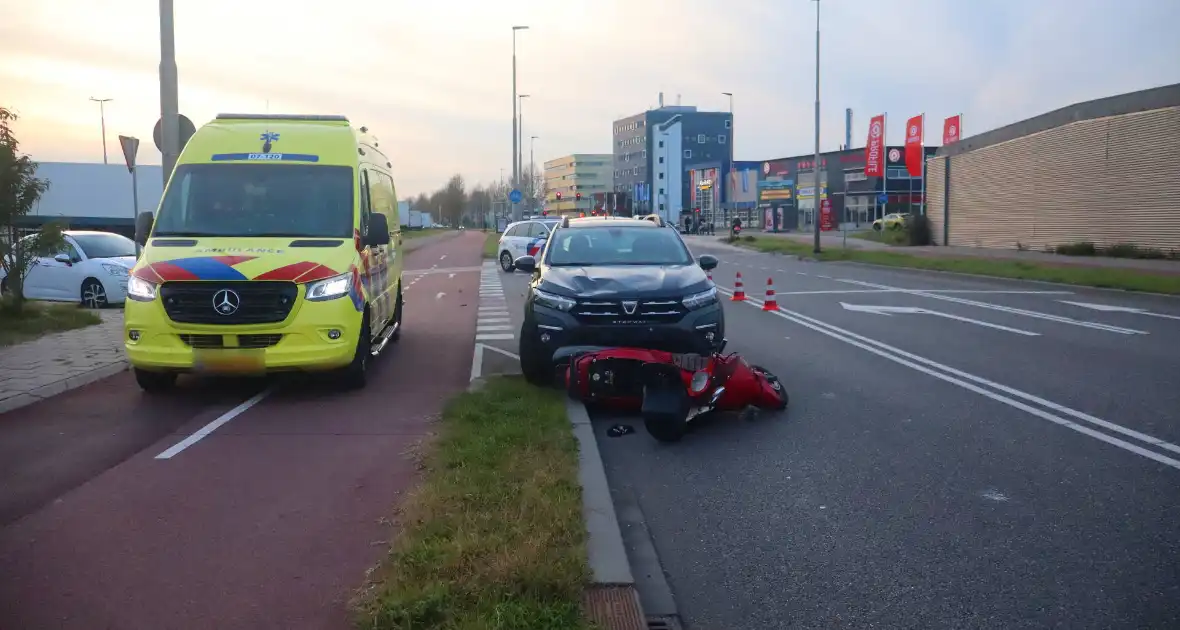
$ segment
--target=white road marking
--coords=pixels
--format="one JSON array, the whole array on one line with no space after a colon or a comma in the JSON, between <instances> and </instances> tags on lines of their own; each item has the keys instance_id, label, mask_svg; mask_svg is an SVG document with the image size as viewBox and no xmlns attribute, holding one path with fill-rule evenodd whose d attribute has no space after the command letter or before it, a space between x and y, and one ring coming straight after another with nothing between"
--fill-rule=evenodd
<instances>
[{"instance_id":1,"label":"white road marking","mask_svg":"<svg viewBox=\"0 0 1180 630\"><path fill-rule=\"evenodd\" d=\"M480 267L471 266L467 267L459 267L437 268L437 265L429 269L424 269L404 270L402 275L413 276L418 276L443 273L465 273L481 271Z\"/></svg>"},{"instance_id":2,"label":"white road marking","mask_svg":"<svg viewBox=\"0 0 1180 630\"><path fill-rule=\"evenodd\" d=\"M271 394L273 390L268 388L248 399L204 426L196 432L156 456L155 459L170 459L184 450L203 439L222 426L258 403Z\"/></svg>"},{"instance_id":3,"label":"white road marking","mask_svg":"<svg viewBox=\"0 0 1180 630\"><path fill-rule=\"evenodd\" d=\"M446 255L445 254L440 256L440 260L442 260L446 258L448 256Z\"/></svg>"},{"instance_id":4,"label":"white road marking","mask_svg":"<svg viewBox=\"0 0 1180 630\"><path fill-rule=\"evenodd\" d=\"M477 328L476 330L477 334L501 331L509 331L513 330L513 326L509 325L492 325L482 326L477 324Z\"/></svg>"},{"instance_id":5,"label":"white road marking","mask_svg":"<svg viewBox=\"0 0 1180 630\"><path fill-rule=\"evenodd\" d=\"M880 284L848 279L837 279L837 281L880 289L890 289L899 290L905 293L946 301L1004 312L1098 330L1128 335L1141 334L1145 335L1149 332L1081 320L1077 320L1067 317L972 300L937 294L921 290L907 290Z\"/></svg>"},{"instance_id":6,"label":"white road marking","mask_svg":"<svg viewBox=\"0 0 1180 630\"><path fill-rule=\"evenodd\" d=\"M772 314L915 370L961 387L1043 419L1176 469L1180 471L1180 460L1163 455L1016 400L1018 398L1171 452L1180 453L1180 446L1033 395L936 362L781 307ZM746 303L761 310L762 300L747 298ZM717 287L722 294L732 296L732 289ZM1009 396L985 389L978 385L990 387Z\"/></svg>"},{"instance_id":7,"label":"white road marking","mask_svg":"<svg viewBox=\"0 0 1180 630\"><path fill-rule=\"evenodd\" d=\"M510 340L515 339L515 335L510 333L490 333L486 334L476 334L476 341L487 340Z\"/></svg>"},{"instance_id":8,"label":"white road marking","mask_svg":"<svg viewBox=\"0 0 1180 630\"><path fill-rule=\"evenodd\" d=\"M846 310L888 316L896 314L926 314L974 324L1027 336L1040 336L1039 333L1032 332L974 319L917 307L865 305L856 305L840 302L841 306Z\"/></svg>"},{"instance_id":9,"label":"white road marking","mask_svg":"<svg viewBox=\"0 0 1180 630\"><path fill-rule=\"evenodd\" d=\"M452 279L454 278L456 274L454 273L449 273L448 275L448 279Z\"/></svg>"},{"instance_id":10,"label":"white road marking","mask_svg":"<svg viewBox=\"0 0 1180 630\"><path fill-rule=\"evenodd\" d=\"M487 317L489 318L480 317L477 321L477 327L486 324L493 324L510 323L510 317Z\"/></svg>"},{"instance_id":11,"label":"white road marking","mask_svg":"<svg viewBox=\"0 0 1180 630\"><path fill-rule=\"evenodd\" d=\"M1140 308L1118 306L1080 302L1058 300L1063 303L1102 312L1119 312L1135 314L1175 320L1180 320L1180 316L1156 313Z\"/></svg>"},{"instance_id":12,"label":"white road marking","mask_svg":"<svg viewBox=\"0 0 1180 630\"><path fill-rule=\"evenodd\" d=\"M520 359L519 355L494 346L480 343L476 343L473 352L473 358L469 381L473 381L482 375L482 367L485 351L490 350L516 360Z\"/></svg>"},{"instance_id":13,"label":"white road marking","mask_svg":"<svg viewBox=\"0 0 1180 630\"><path fill-rule=\"evenodd\" d=\"M438 292L436 295L436 300L439 300L447 294L444 292Z\"/></svg>"}]
</instances>

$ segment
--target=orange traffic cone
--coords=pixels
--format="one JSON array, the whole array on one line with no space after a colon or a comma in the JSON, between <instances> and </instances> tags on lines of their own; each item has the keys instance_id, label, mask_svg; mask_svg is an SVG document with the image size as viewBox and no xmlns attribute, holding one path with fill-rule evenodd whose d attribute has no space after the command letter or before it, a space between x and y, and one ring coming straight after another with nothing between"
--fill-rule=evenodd
<instances>
[{"instance_id":1,"label":"orange traffic cone","mask_svg":"<svg viewBox=\"0 0 1180 630\"><path fill-rule=\"evenodd\" d=\"M763 306L763 311L777 311L778 307L772 278L768 278L765 299Z\"/></svg>"},{"instance_id":2,"label":"orange traffic cone","mask_svg":"<svg viewBox=\"0 0 1180 630\"><path fill-rule=\"evenodd\" d=\"M734 292L732 297L732 301L745 301L746 297L740 271L739 270L736 274Z\"/></svg>"}]
</instances>

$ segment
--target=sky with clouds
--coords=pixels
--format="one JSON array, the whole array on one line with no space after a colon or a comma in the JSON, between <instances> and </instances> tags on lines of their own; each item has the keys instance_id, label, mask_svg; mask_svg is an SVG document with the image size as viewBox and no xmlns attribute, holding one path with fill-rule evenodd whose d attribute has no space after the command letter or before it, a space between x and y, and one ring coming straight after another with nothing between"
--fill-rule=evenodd
<instances>
[{"instance_id":1,"label":"sky with clouds","mask_svg":"<svg viewBox=\"0 0 1180 630\"><path fill-rule=\"evenodd\" d=\"M176 0L175 14L180 110L199 126L219 112L338 113L372 129L392 155L401 196L432 190L457 171L473 182L498 179L502 169L511 169L511 25L530 26L518 35L519 91L531 95L524 103L525 143L535 134L536 163L570 153L610 152L612 120L655 106L661 90L667 100L710 110L729 108L724 92L735 93L735 147L738 159L757 160L808 153L813 147L815 2L808 0L350 0ZM1079 101L1180 82L1180 0L822 0L821 134L824 151L843 142L843 108L854 109L853 144L863 146L868 116L887 111L890 141L900 141L905 117L925 111L936 143L943 117L962 112L967 136ZM102 161L98 106L89 97L115 99L105 107L111 161L121 161L116 135L141 137L140 163L159 163L161 157L149 140L159 112L159 3L148 0L0 0L0 103L23 116L16 129L26 151L40 161Z\"/></svg>"}]
</instances>

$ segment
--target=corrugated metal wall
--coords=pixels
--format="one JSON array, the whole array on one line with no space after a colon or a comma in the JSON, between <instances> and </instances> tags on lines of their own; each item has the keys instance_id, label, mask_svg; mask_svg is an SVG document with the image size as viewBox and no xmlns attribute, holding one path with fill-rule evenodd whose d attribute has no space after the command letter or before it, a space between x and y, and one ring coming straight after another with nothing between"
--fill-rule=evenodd
<instances>
[{"instance_id":1,"label":"corrugated metal wall","mask_svg":"<svg viewBox=\"0 0 1180 630\"><path fill-rule=\"evenodd\" d=\"M1180 250L1180 106L1080 121L950 157L950 245L1009 248L1019 245L1035 249L1083 241L1104 245L1127 243L1170 250ZM929 161L928 202L936 240L942 242L944 157Z\"/></svg>"},{"instance_id":2,"label":"corrugated metal wall","mask_svg":"<svg viewBox=\"0 0 1180 630\"><path fill-rule=\"evenodd\" d=\"M944 210L945 188L944 183L946 157L936 157L926 160L926 212L931 224L931 232L934 243L940 245L944 245Z\"/></svg>"}]
</instances>

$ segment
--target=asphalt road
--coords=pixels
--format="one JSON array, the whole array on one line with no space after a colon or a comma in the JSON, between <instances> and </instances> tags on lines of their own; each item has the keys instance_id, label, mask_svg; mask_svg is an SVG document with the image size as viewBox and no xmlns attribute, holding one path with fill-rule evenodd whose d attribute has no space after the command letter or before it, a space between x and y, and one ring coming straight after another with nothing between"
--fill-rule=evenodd
<instances>
[{"instance_id":1,"label":"asphalt road","mask_svg":"<svg viewBox=\"0 0 1180 630\"><path fill-rule=\"evenodd\" d=\"M472 232L424 244L406 256L407 303L403 337L373 362L374 378L365 391L346 393L306 376L239 382L183 379L177 392L161 399L142 395L129 375L122 374L0 417L0 628L187 628L348 628L346 603L387 548L395 506L414 481L416 449L427 436L444 400L467 385L472 358L482 234Z\"/></svg>"},{"instance_id":2,"label":"asphalt road","mask_svg":"<svg viewBox=\"0 0 1180 630\"><path fill-rule=\"evenodd\" d=\"M674 446L657 444L636 419L600 416L594 422L619 514L642 515L623 526L648 531L686 627L699 629L872 627L971 628L1164 628L1180 624L1180 418L1180 299L837 263L802 262L792 257L753 253L689 238L695 253L714 252L723 262L713 276L721 289L732 289L739 270L752 301L726 304L729 347L783 378L792 396L790 410L751 421L719 417ZM646 603L659 600L643 583L653 569L629 535L633 564ZM516 273L502 282L517 328L524 277ZM768 278L774 281L780 312L759 309ZM634 423L637 434L608 438L604 431L615 422Z\"/></svg>"}]
</instances>

